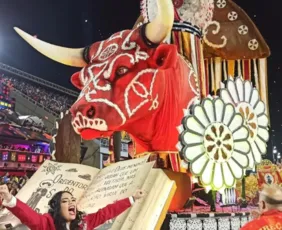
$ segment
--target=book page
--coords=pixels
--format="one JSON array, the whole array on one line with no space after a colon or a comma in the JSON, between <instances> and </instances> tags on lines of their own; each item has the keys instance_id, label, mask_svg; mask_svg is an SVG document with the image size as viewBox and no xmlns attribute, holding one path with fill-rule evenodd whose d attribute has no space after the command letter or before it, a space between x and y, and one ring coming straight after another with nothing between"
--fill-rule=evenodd
<instances>
[{"instance_id":1,"label":"book page","mask_svg":"<svg viewBox=\"0 0 282 230\"><path fill-rule=\"evenodd\" d=\"M146 195L148 194L148 191L144 189L144 184L145 182L148 178L151 173L153 167L155 163L156 162L149 162L139 171L142 172L138 174L133 184L129 189L133 191L133 192L139 189L143 190L145 194L145 197L141 199L136 201L132 208L127 210L116 218L111 227L112 230L117 229L121 229L121 228L126 220L134 220L136 214L137 215L138 215L144 199L146 199Z\"/></svg>"},{"instance_id":2,"label":"book page","mask_svg":"<svg viewBox=\"0 0 282 230\"><path fill-rule=\"evenodd\" d=\"M131 229L138 218L143 211L142 210L148 206L148 203L155 203L155 200L152 199L150 195L152 190L154 190L160 192L159 188L155 185L159 185L159 179L161 179L161 176L159 175L159 171L152 169L149 174L145 182L142 186L142 190L145 192L146 196L142 199L136 202L136 203L132 208L129 213L127 217L123 222L121 226L116 225L116 222L113 227L112 230L126 229Z\"/></svg>"},{"instance_id":3,"label":"book page","mask_svg":"<svg viewBox=\"0 0 282 230\"><path fill-rule=\"evenodd\" d=\"M16 197L28 205L39 213L46 213L48 210L48 201L52 198L54 194L60 191L70 191L78 200L88 188L94 178L99 172L100 170L96 168L79 164L73 164L53 162L52 161L46 160L41 166L28 181L25 185L19 192Z\"/></svg>"},{"instance_id":4,"label":"book page","mask_svg":"<svg viewBox=\"0 0 282 230\"><path fill-rule=\"evenodd\" d=\"M137 185L134 183L139 176L139 175L145 177L149 172L145 172L142 170L147 161L149 156L144 156L146 157L136 159L119 162L107 167L100 171L91 184L88 189L79 202L79 206L87 213L93 213L104 207L108 204L113 203L114 201L122 199L131 196L137 188ZM151 167L151 169L153 164L149 163Z\"/></svg>"},{"instance_id":5,"label":"book page","mask_svg":"<svg viewBox=\"0 0 282 230\"><path fill-rule=\"evenodd\" d=\"M165 204L172 190L174 183L164 174L162 170L156 169L152 169L145 182L141 189L147 194L143 199L137 201L134 205L129 211L126 217L120 223L118 221L120 217L116 220L110 230L125 230L129 229L142 230L146 230L155 229L158 222L159 218L162 213Z\"/></svg>"},{"instance_id":6,"label":"book page","mask_svg":"<svg viewBox=\"0 0 282 230\"><path fill-rule=\"evenodd\" d=\"M173 187L174 183L174 182L169 179L163 172L159 172L162 174L158 181L151 190L148 198L149 202L144 207L140 213L132 228L132 229L141 230L154 230L156 226L168 198ZM144 222L144 219L148 221Z\"/></svg>"}]
</instances>

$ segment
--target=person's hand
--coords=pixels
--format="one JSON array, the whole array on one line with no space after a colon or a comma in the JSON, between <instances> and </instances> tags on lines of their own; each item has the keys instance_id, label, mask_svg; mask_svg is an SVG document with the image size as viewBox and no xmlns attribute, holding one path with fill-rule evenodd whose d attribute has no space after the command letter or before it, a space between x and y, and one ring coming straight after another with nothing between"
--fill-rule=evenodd
<instances>
[{"instance_id":1,"label":"person's hand","mask_svg":"<svg viewBox=\"0 0 282 230\"><path fill-rule=\"evenodd\" d=\"M143 197L144 196L144 192L141 190L137 190L134 194L133 196L134 200L137 200Z\"/></svg>"},{"instance_id":2,"label":"person's hand","mask_svg":"<svg viewBox=\"0 0 282 230\"><path fill-rule=\"evenodd\" d=\"M10 194L9 190L6 184L5 185L1 185L0 188L0 196L4 201L8 203L10 202L12 198L12 194Z\"/></svg>"},{"instance_id":3,"label":"person's hand","mask_svg":"<svg viewBox=\"0 0 282 230\"><path fill-rule=\"evenodd\" d=\"M258 217L262 214L257 210L253 210L250 212L252 219L255 219L260 218Z\"/></svg>"}]
</instances>

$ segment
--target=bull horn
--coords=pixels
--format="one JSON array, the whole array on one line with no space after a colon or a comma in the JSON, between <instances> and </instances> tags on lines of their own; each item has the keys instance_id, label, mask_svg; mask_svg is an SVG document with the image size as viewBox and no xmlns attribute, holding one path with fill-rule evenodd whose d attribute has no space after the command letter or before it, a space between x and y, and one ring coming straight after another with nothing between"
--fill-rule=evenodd
<instances>
[{"instance_id":1,"label":"bull horn","mask_svg":"<svg viewBox=\"0 0 282 230\"><path fill-rule=\"evenodd\" d=\"M174 19L174 7L172 1L173 0L157 0L158 10L158 12L156 18L151 21L147 26L146 31L146 36L152 43L156 43L156 44L160 43L164 41L171 31L173 25Z\"/></svg>"},{"instance_id":2,"label":"bull horn","mask_svg":"<svg viewBox=\"0 0 282 230\"><path fill-rule=\"evenodd\" d=\"M15 31L28 43L34 48L41 53L51 59L55 61L69 66L78 67L82 67L86 66L86 63L83 58L83 54L84 48L80 48L76 49L62 47L47 43L30 35L22 30L16 27L14 27Z\"/></svg>"}]
</instances>

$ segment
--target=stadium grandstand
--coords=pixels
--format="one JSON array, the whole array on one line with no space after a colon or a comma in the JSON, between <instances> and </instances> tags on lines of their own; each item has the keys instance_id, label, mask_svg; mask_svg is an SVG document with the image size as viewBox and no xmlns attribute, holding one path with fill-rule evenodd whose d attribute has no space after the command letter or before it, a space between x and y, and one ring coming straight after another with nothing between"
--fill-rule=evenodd
<instances>
[{"instance_id":1,"label":"stadium grandstand","mask_svg":"<svg viewBox=\"0 0 282 230\"><path fill-rule=\"evenodd\" d=\"M49 131L54 127L54 122L60 113L70 108L70 107L77 97L78 96L78 92L69 89L45 80L15 68L2 63L0 63L0 80L2 87L9 88L10 97L16 102L15 110L18 114L25 115L30 114L38 117L43 120L46 126ZM0 103L1 106L1 100Z\"/></svg>"},{"instance_id":2,"label":"stadium grandstand","mask_svg":"<svg viewBox=\"0 0 282 230\"><path fill-rule=\"evenodd\" d=\"M24 72L4 64L0 62L0 176L1 184L5 183L8 184L10 190L14 195L25 184L28 179L46 159L51 159L50 146L51 137L49 134L53 127L55 120L60 113L68 109L74 101L78 94L77 92L73 91Z\"/></svg>"}]
</instances>

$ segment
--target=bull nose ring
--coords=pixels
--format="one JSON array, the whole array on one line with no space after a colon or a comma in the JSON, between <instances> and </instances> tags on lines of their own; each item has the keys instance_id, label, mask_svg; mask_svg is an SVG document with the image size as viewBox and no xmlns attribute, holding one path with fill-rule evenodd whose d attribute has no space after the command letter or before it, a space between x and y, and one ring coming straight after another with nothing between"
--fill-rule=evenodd
<instances>
[{"instance_id":1,"label":"bull nose ring","mask_svg":"<svg viewBox=\"0 0 282 230\"><path fill-rule=\"evenodd\" d=\"M92 105L90 108L90 109L87 110L86 114L88 118L93 118L95 115L95 109Z\"/></svg>"}]
</instances>

